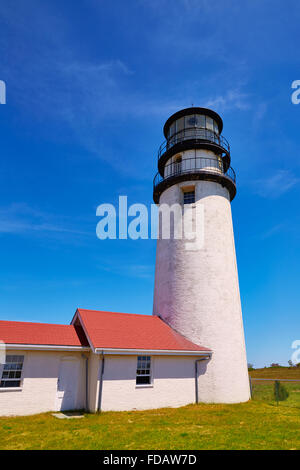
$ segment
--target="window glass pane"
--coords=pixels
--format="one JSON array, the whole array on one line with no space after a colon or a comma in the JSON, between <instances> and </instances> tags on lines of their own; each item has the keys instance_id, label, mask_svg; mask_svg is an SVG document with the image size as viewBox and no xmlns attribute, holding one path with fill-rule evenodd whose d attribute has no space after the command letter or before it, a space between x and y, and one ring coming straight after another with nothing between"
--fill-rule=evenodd
<instances>
[{"instance_id":1,"label":"window glass pane","mask_svg":"<svg viewBox=\"0 0 300 470\"><path fill-rule=\"evenodd\" d=\"M184 128L184 117L183 117L177 120L177 132L182 131Z\"/></svg>"},{"instance_id":2,"label":"window glass pane","mask_svg":"<svg viewBox=\"0 0 300 470\"><path fill-rule=\"evenodd\" d=\"M6 355L6 362L3 369L2 375L2 379L0 383L0 388L5 388L20 387L22 381L14 379L21 379L21 373L23 365L24 356L12 355Z\"/></svg>"},{"instance_id":3,"label":"window glass pane","mask_svg":"<svg viewBox=\"0 0 300 470\"><path fill-rule=\"evenodd\" d=\"M183 140L185 135L184 126L184 116L176 121L177 123L177 139L176 137L177 142L179 142Z\"/></svg>"},{"instance_id":4,"label":"window glass pane","mask_svg":"<svg viewBox=\"0 0 300 470\"><path fill-rule=\"evenodd\" d=\"M151 357L149 356L138 356L137 361L136 382L137 385L146 384L150 384L151 382Z\"/></svg>"},{"instance_id":5,"label":"window glass pane","mask_svg":"<svg viewBox=\"0 0 300 470\"><path fill-rule=\"evenodd\" d=\"M190 204L195 202L195 191L187 191L189 192L184 192L184 204Z\"/></svg>"},{"instance_id":6,"label":"window glass pane","mask_svg":"<svg viewBox=\"0 0 300 470\"><path fill-rule=\"evenodd\" d=\"M206 128L213 131L214 129L213 122L212 118L211 118L207 116L206 119Z\"/></svg>"},{"instance_id":7,"label":"window glass pane","mask_svg":"<svg viewBox=\"0 0 300 470\"><path fill-rule=\"evenodd\" d=\"M20 387L20 383L19 379L18 381L14 381L10 380L12 381L1 381L0 386L1 388L5 388Z\"/></svg>"},{"instance_id":8,"label":"window glass pane","mask_svg":"<svg viewBox=\"0 0 300 470\"><path fill-rule=\"evenodd\" d=\"M173 123L170 128L170 136L174 135L174 133L176 132L175 128L176 130L175 123Z\"/></svg>"},{"instance_id":9,"label":"window glass pane","mask_svg":"<svg viewBox=\"0 0 300 470\"><path fill-rule=\"evenodd\" d=\"M150 377L148 376L141 376L137 377L136 383L137 385L144 384L150 384Z\"/></svg>"},{"instance_id":10,"label":"window glass pane","mask_svg":"<svg viewBox=\"0 0 300 470\"><path fill-rule=\"evenodd\" d=\"M198 127L205 128L206 126L206 122L205 115L198 115Z\"/></svg>"},{"instance_id":11,"label":"window glass pane","mask_svg":"<svg viewBox=\"0 0 300 470\"><path fill-rule=\"evenodd\" d=\"M195 127L197 122L197 116L195 115L191 115L186 117L188 126L186 127Z\"/></svg>"}]
</instances>

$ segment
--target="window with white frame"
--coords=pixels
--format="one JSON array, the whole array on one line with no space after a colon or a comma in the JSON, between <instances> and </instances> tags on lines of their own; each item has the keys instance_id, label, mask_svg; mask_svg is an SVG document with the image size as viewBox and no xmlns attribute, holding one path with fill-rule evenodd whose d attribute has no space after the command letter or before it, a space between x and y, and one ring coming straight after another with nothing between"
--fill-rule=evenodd
<instances>
[{"instance_id":1,"label":"window with white frame","mask_svg":"<svg viewBox=\"0 0 300 470\"><path fill-rule=\"evenodd\" d=\"M151 357L149 356L138 356L137 359L137 364L136 381L136 385L147 385L151 384Z\"/></svg>"},{"instance_id":2,"label":"window with white frame","mask_svg":"<svg viewBox=\"0 0 300 470\"><path fill-rule=\"evenodd\" d=\"M24 360L24 356L20 355L6 355L6 361L3 368L2 376L0 384L0 388L13 388L21 386L21 378Z\"/></svg>"}]
</instances>

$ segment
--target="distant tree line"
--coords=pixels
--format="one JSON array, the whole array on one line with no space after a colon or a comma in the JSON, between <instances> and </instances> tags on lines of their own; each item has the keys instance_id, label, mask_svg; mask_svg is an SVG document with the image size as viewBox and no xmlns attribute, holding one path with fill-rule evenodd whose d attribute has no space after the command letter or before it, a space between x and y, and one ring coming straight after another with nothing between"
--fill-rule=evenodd
<instances>
[{"instance_id":1,"label":"distant tree line","mask_svg":"<svg viewBox=\"0 0 300 470\"><path fill-rule=\"evenodd\" d=\"M290 360L289 359L288 364L289 368L300 368L300 363L295 364ZM271 362L270 367L274 368L285 367L277 363L272 363ZM254 365L252 363L248 363L248 371L252 371L255 370Z\"/></svg>"}]
</instances>

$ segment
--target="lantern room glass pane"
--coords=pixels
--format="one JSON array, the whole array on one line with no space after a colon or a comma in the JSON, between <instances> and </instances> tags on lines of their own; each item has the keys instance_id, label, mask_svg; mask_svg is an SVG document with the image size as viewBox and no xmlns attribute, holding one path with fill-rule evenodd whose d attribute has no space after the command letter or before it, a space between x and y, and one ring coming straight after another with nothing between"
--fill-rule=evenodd
<instances>
[{"instance_id":1,"label":"lantern room glass pane","mask_svg":"<svg viewBox=\"0 0 300 470\"><path fill-rule=\"evenodd\" d=\"M176 131L176 122L174 122L170 127L170 137L174 135Z\"/></svg>"},{"instance_id":2,"label":"lantern room glass pane","mask_svg":"<svg viewBox=\"0 0 300 470\"><path fill-rule=\"evenodd\" d=\"M206 127L209 131L210 130L214 131L214 126L213 119L207 116L206 119Z\"/></svg>"},{"instance_id":3,"label":"lantern room glass pane","mask_svg":"<svg viewBox=\"0 0 300 470\"><path fill-rule=\"evenodd\" d=\"M214 132L217 134L219 134L219 129L217 124L214 120Z\"/></svg>"},{"instance_id":4,"label":"lantern room glass pane","mask_svg":"<svg viewBox=\"0 0 300 470\"><path fill-rule=\"evenodd\" d=\"M203 128L207 127L206 126L206 121L205 117L206 119L205 115L198 115L198 127Z\"/></svg>"},{"instance_id":5,"label":"lantern room glass pane","mask_svg":"<svg viewBox=\"0 0 300 470\"><path fill-rule=\"evenodd\" d=\"M173 143L176 143L176 136L174 137L175 132L176 134L176 122L175 122L171 125L169 135L169 141L171 146L175 144Z\"/></svg>"},{"instance_id":6,"label":"lantern room glass pane","mask_svg":"<svg viewBox=\"0 0 300 470\"><path fill-rule=\"evenodd\" d=\"M186 117L186 123L187 123L186 127L195 127L197 122L197 116L195 115L190 115Z\"/></svg>"},{"instance_id":7,"label":"lantern room glass pane","mask_svg":"<svg viewBox=\"0 0 300 470\"><path fill-rule=\"evenodd\" d=\"M187 115L189 116L185 116L185 139L189 139L193 138L194 134L195 124L195 115Z\"/></svg>"},{"instance_id":8,"label":"lantern room glass pane","mask_svg":"<svg viewBox=\"0 0 300 470\"><path fill-rule=\"evenodd\" d=\"M177 120L177 130L178 136L182 138L184 133L184 129L185 125L184 127L185 122L184 121L184 117L183 117Z\"/></svg>"}]
</instances>

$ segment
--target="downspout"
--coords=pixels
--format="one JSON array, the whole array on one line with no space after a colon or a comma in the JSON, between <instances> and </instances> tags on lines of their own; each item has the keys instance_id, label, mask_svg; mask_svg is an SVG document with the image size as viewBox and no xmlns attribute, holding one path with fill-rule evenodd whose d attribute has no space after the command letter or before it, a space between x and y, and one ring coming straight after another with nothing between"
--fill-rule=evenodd
<instances>
[{"instance_id":1,"label":"downspout","mask_svg":"<svg viewBox=\"0 0 300 470\"><path fill-rule=\"evenodd\" d=\"M88 377L89 373L88 368L88 356L84 354L82 354L82 356L85 360L85 406L87 413L89 410L89 405L88 394L89 390L88 383Z\"/></svg>"},{"instance_id":2,"label":"downspout","mask_svg":"<svg viewBox=\"0 0 300 470\"><path fill-rule=\"evenodd\" d=\"M206 356L200 359L195 360L195 403L197 404L199 403L199 399L198 382L198 363L209 359L209 356Z\"/></svg>"},{"instance_id":3,"label":"downspout","mask_svg":"<svg viewBox=\"0 0 300 470\"><path fill-rule=\"evenodd\" d=\"M97 412L101 412L102 393L103 383L104 368L105 364L105 359L104 354L102 351L102 356L101 371L100 375L99 392L98 399Z\"/></svg>"}]
</instances>

